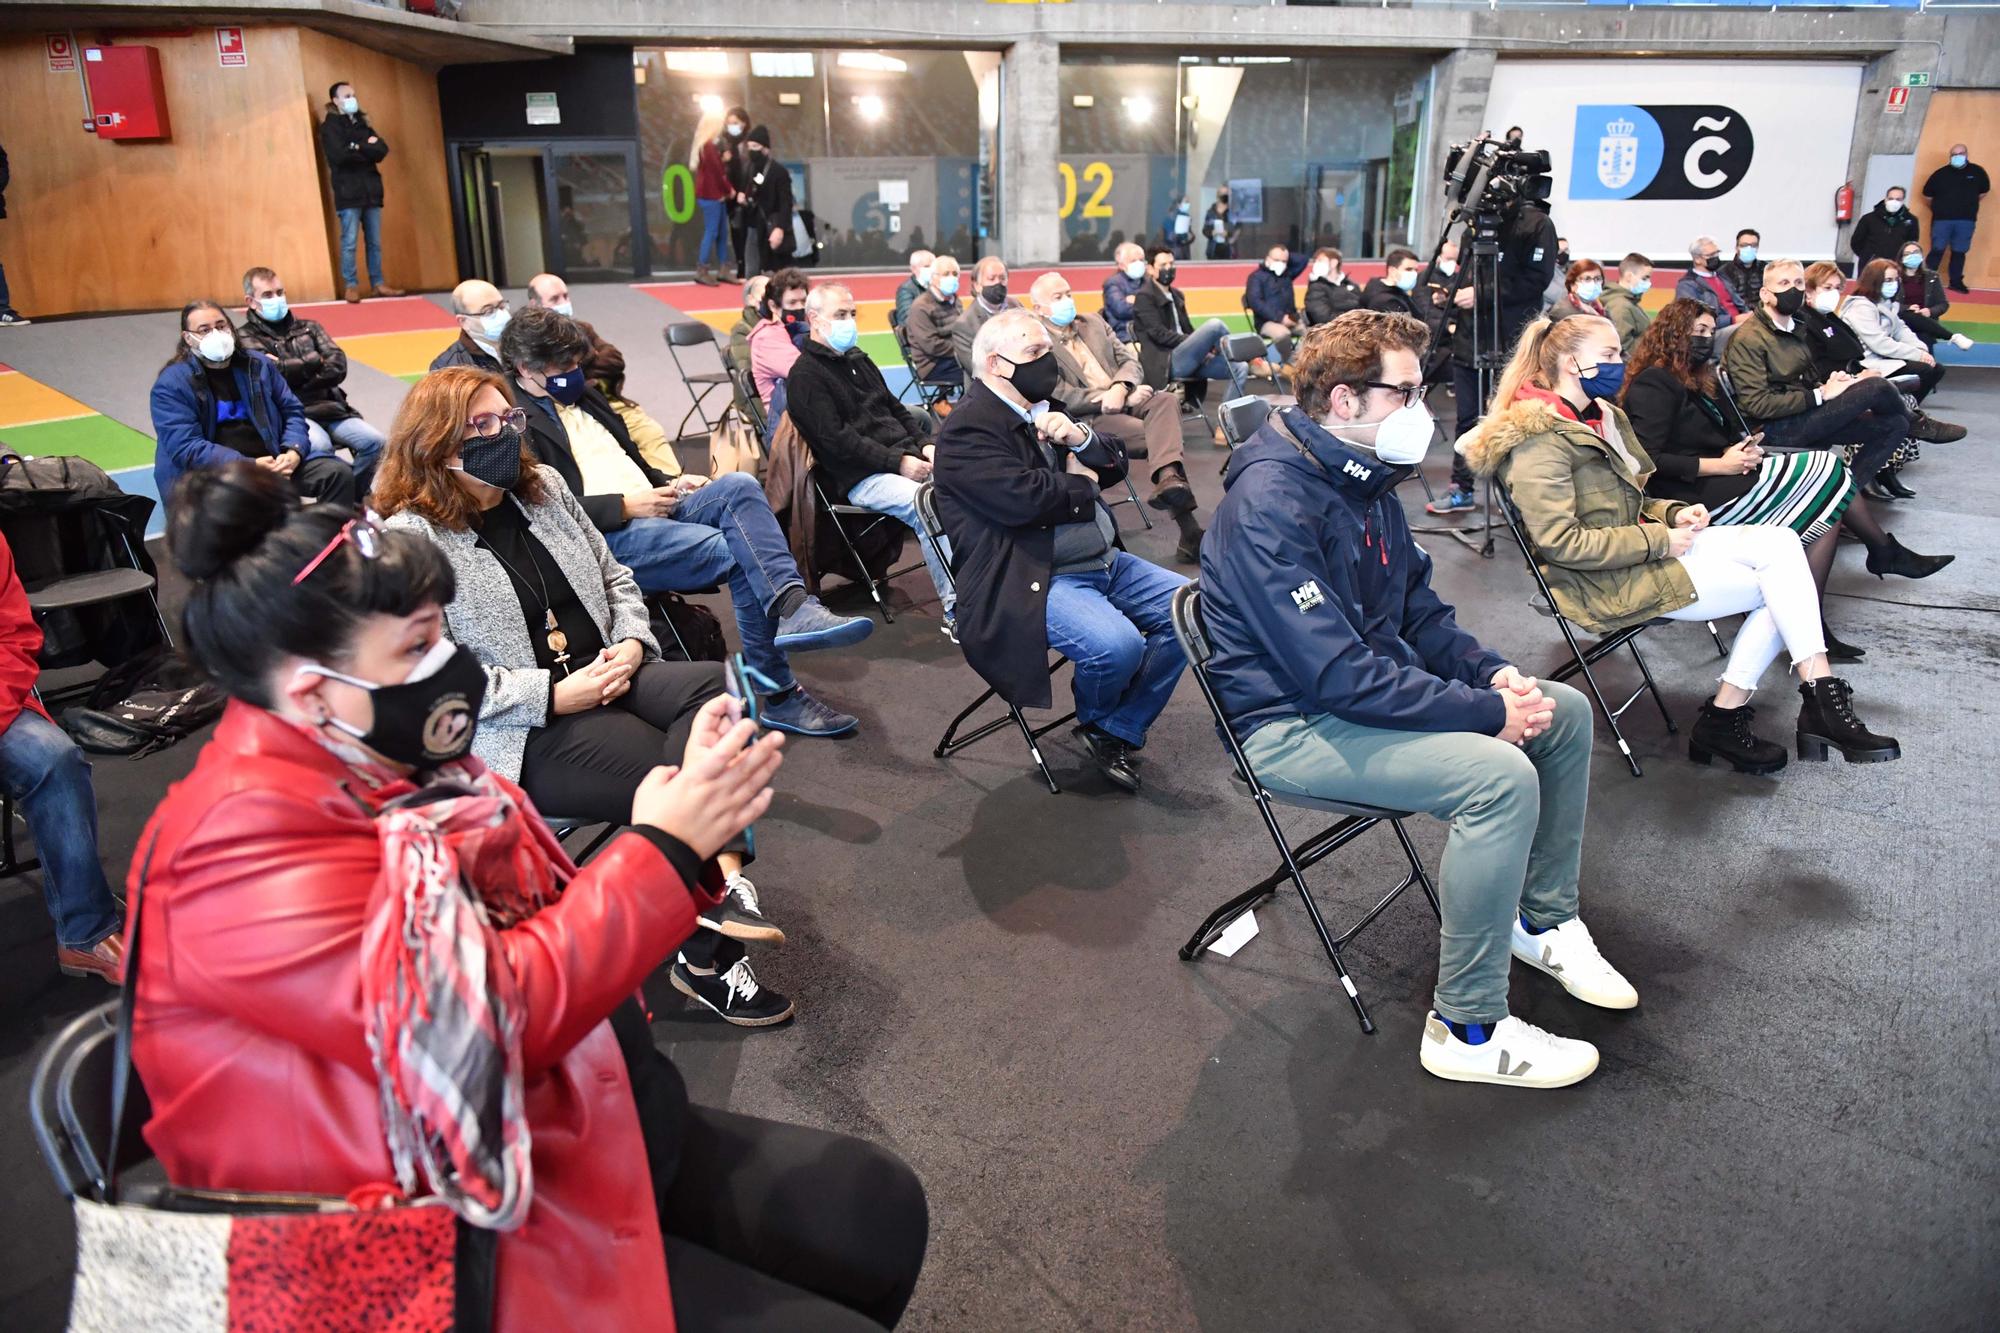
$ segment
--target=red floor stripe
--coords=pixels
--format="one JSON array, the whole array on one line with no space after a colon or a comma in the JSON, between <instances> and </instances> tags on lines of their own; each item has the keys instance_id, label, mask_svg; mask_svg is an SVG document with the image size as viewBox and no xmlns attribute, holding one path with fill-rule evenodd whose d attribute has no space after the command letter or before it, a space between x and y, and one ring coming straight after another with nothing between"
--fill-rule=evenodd
<instances>
[{"instance_id":1,"label":"red floor stripe","mask_svg":"<svg viewBox=\"0 0 2000 1333\"><path fill-rule=\"evenodd\" d=\"M302 316L317 321L335 338L355 335L453 329L456 325L448 312L423 297L368 300L358 304L342 302L313 303L294 307Z\"/></svg>"}]
</instances>

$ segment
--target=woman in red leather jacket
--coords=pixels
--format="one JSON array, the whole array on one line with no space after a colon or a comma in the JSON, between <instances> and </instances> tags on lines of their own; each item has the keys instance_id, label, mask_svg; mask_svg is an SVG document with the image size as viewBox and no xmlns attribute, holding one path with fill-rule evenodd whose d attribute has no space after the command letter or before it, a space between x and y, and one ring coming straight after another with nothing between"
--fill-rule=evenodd
<instances>
[{"instance_id":1,"label":"woman in red leather jacket","mask_svg":"<svg viewBox=\"0 0 2000 1333\"><path fill-rule=\"evenodd\" d=\"M385 1181L415 1197L438 1192L464 1220L497 1233L496 1329L891 1328L914 1289L928 1227L921 1185L898 1157L857 1139L689 1105L676 1070L656 1049L635 992L689 934L720 886L711 856L766 808L780 751L720 697L701 710L680 769L655 769L634 797L632 822L582 871L572 867L520 790L467 755L485 679L476 662L440 634L453 577L442 552L414 534L383 532L342 506L300 508L282 479L247 462L190 474L174 494L168 546L191 583L182 641L232 699L191 774L171 789L142 836L132 880L143 877L145 956L136 971L135 1063L154 1108L144 1134L174 1182L190 1186L337 1194ZM412 983L440 977L420 1025L401 1009ZM468 1105L485 1132L466 1143L440 1107ZM438 1041L489 1046L449 1066L428 1057Z\"/></svg>"}]
</instances>

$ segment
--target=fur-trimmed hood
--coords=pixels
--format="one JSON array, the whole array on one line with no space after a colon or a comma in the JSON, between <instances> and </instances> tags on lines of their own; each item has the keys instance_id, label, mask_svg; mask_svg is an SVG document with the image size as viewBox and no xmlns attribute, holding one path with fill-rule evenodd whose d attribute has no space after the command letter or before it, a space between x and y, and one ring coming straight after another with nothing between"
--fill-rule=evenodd
<instances>
[{"instance_id":1,"label":"fur-trimmed hood","mask_svg":"<svg viewBox=\"0 0 2000 1333\"><path fill-rule=\"evenodd\" d=\"M1456 448L1473 470L1483 475L1492 473L1513 450L1528 439L1555 432L1568 425L1588 433L1590 429L1561 415L1551 404L1536 398L1521 397L1502 409L1491 412L1476 426L1458 441Z\"/></svg>"}]
</instances>

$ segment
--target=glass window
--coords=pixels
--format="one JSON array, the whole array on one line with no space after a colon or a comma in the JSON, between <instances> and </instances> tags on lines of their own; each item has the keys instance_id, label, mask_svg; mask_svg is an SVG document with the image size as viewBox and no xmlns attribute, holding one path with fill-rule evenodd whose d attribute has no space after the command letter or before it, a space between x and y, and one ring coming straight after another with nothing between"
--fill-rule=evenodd
<instances>
[{"instance_id":1,"label":"glass window","mask_svg":"<svg viewBox=\"0 0 2000 1333\"><path fill-rule=\"evenodd\" d=\"M698 152L733 106L745 109L753 128L768 128L773 155L791 174L796 207L813 216L822 264L845 266L900 266L914 247L946 251L968 259L998 246L991 181L997 154L999 53L895 50L744 50L640 48L634 51L643 176L648 185L647 215L655 269L688 269L696 264L703 228L694 185ZM743 224L739 208L731 213L732 230Z\"/></svg>"},{"instance_id":2,"label":"glass window","mask_svg":"<svg viewBox=\"0 0 2000 1333\"><path fill-rule=\"evenodd\" d=\"M1352 256L1378 256L1424 229L1411 216L1431 60L1372 54L1364 56L1188 56L1149 64L1114 55L1068 55L1060 68L1060 204L1066 260L1108 259L1116 245L1130 239L1161 245L1170 236L1192 258L1259 258L1273 244L1310 248L1329 244ZM1228 213L1214 211L1221 195L1228 195Z\"/></svg>"}]
</instances>

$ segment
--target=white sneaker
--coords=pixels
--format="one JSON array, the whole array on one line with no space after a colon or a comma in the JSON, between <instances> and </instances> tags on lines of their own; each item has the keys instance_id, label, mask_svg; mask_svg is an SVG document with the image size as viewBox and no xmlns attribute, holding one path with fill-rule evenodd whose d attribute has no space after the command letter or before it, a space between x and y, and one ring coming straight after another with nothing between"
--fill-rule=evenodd
<instances>
[{"instance_id":1,"label":"white sneaker","mask_svg":"<svg viewBox=\"0 0 2000 1333\"><path fill-rule=\"evenodd\" d=\"M1952 344L1960 350L1969 350L1975 345L1973 340L1962 334L1954 334L1951 338Z\"/></svg>"},{"instance_id":2,"label":"white sneaker","mask_svg":"<svg viewBox=\"0 0 2000 1333\"><path fill-rule=\"evenodd\" d=\"M1486 1042L1474 1046L1458 1038L1434 1011L1428 1015L1420 1048L1420 1061L1425 1070L1442 1079L1536 1089L1562 1088L1579 1082L1596 1070L1600 1055L1590 1042L1558 1037L1511 1015L1497 1024Z\"/></svg>"},{"instance_id":3,"label":"white sneaker","mask_svg":"<svg viewBox=\"0 0 2000 1333\"><path fill-rule=\"evenodd\" d=\"M1539 934L1529 935L1517 916L1513 926L1511 947L1513 956L1554 977L1572 996L1599 1007L1611 1009L1632 1009L1639 1003L1636 989L1603 958L1584 923L1578 917Z\"/></svg>"}]
</instances>

